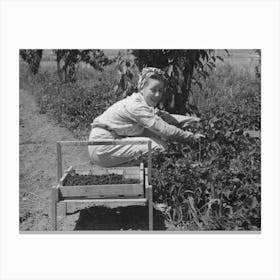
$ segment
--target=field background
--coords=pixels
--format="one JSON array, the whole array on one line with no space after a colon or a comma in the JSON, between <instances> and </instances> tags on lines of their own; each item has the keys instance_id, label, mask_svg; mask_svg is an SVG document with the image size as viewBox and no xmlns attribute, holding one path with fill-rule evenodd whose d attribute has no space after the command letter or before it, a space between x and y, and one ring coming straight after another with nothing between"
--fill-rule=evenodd
<instances>
[{"instance_id":1,"label":"field background","mask_svg":"<svg viewBox=\"0 0 280 280\"><path fill-rule=\"evenodd\" d=\"M61 140L86 140L89 134L91 121L108 107L120 98L112 94L119 77L115 65L106 66L103 72L99 72L84 64L80 65L77 83L71 86L62 85L57 81L55 57L50 50L44 50L39 73L35 76L30 75L26 63L20 60L20 208L20 230L50 230L50 188L56 181L56 165L55 142ZM203 81L203 89L193 87L195 102L203 116L211 119L218 113L228 112L237 106L245 114L255 121L243 128L260 132L260 79L255 76L255 67L260 66L260 57L252 50L229 50L230 56L223 50L218 50L217 54L223 58L225 62L218 62L207 80ZM64 219L60 208L59 213L59 229L64 230L92 230L109 229L113 230L126 229L146 229L145 216L145 211L137 207L113 210L82 205L74 205L69 210L69 214ZM253 213L239 214L233 217L231 223L223 228L230 230L260 230L260 188L256 188L259 200L246 194L246 201L255 208ZM158 207L155 211L155 230L190 230L197 229L192 222L185 224L179 224L164 215L166 205L157 200ZM64 166L85 167L89 165L87 150L74 149L66 153ZM126 50L105 50L105 54L112 58L120 52L126 54ZM248 227L248 215L252 215L256 221ZM214 222L203 230L213 230L217 226ZM253 102L243 103L249 96ZM254 144L260 151L260 142ZM260 180L260 168L257 179ZM136 215L140 219L135 221ZM257 128L254 122L258 123ZM257 101L253 100L257 96Z\"/></svg>"}]
</instances>

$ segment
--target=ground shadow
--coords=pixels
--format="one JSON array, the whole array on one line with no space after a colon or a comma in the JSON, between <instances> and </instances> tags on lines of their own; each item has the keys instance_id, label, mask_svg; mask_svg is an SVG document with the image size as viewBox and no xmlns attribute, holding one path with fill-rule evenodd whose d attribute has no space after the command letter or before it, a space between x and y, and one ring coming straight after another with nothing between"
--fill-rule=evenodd
<instances>
[{"instance_id":1,"label":"ground shadow","mask_svg":"<svg viewBox=\"0 0 280 280\"><path fill-rule=\"evenodd\" d=\"M102 206L100 207L92 207L81 210L74 230L102 230L106 231L123 230L148 230L148 208L143 206L132 206L112 208L107 208ZM163 213L154 209L153 213L154 219L154 230L166 230Z\"/></svg>"}]
</instances>

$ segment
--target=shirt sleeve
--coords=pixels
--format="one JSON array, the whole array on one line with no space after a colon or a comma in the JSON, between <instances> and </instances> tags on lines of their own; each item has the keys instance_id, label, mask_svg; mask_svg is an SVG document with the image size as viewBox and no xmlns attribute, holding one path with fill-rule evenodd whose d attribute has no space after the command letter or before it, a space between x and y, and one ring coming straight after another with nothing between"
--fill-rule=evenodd
<instances>
[{"instance_id":1,"label":"shirt sleeve","mask_svg":"<svg viewBox=\"0 0 280 280\"><path fill-rule=\"evenodd\" d=\"M127 109L132 119L143 126L144 128L148 129L154 133L168 140L179 141L179 142L184 141L189 138L193 135L193 133L182 130L173 125L167 123L159 116L155 114L154 109L148 106L140 105L142 106L131 106Z\"/></svg>"},{"instance_id":2,"label":"shirt sleeve","mask_svg":"<svg viewBox=\"0 0 280 280\"><path fill-rule=\"evenodd\" d=\"M169 124L174 125L178 127L179 125L179 123L177 119L172 115L167 112L162 110L159 110L155 113L159 116L166 122Z\"/></svg>"}]
</instances>

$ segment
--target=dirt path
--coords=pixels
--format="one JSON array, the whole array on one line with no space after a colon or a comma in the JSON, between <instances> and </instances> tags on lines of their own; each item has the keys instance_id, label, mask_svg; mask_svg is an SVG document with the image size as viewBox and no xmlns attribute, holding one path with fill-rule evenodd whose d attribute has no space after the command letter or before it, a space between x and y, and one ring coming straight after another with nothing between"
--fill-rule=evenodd
<instances>
[{"instance_id":1,"label":"dirt path","mask_svg":"<svg viewBox=\"0 0 280 280\"><path fill-rule=\"evenodd\" d=\"M71 132L64 128L60 127L46 115L39 114L39 110L35 102L34 97L25 90L21 90L20 93L20 230L51 230L51 224L50 191L51 186L55 184L57 179L56 154L56 141L63 140L77 140ZM64 168L71 165L84 166L89 166L87 152L85 148L67 149L67 153L64 157ZM71 229L70 223L77 218L74 214L72 219L63 224L63 229Z\"/></svg>"},{"instance_id":2,"label":"dirt path","mask_svg":"<svg viewBox=\"0 0 280 280\"><path fill-rule=\"evenodd\" d=\"M77 138L68 130L58 125L46 115L39 114L39 110L32 95L25 90L20 90L20 193L19 197L20 213L20 231L47 231L51 230L51 203L50 196L51 186L55 185L57 180L56 149L56 141L65 140L77 140ZM80 204L70 206L66 217L62 215L62 206L58 206L58 226L59 230L96 230L147 229L146 224L146 215L145 208L141 207L130 207L110 209L102 207L90 207ZM63 171L70 166L82 168L90 167L87 151L84 147L71 148L64 152ZM160 214L155 212L155 228L160 229L165 229L164 223Z\"/></svg>"}]
</instances>

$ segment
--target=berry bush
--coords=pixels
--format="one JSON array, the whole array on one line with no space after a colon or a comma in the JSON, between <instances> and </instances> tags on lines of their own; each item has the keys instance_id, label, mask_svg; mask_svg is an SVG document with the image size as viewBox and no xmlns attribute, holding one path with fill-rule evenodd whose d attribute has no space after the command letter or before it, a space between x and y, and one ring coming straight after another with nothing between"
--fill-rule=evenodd
<instances>
[{"instance_id":1,"label":"berry bush","mask_svg":"<svg viewBox=\"0 0 280 280\"><path fill-rule=\"evenodd\" d=\"M179 227L196 230L259 230L261 226L261 139L248 136L245 129L249 123L254 127L259 127L258 119L253 123L249 117L235 123L235 112L228 112L208 120L204 120L196 127L189 127L188 130L198 131L207 137L197 142L191 142L187 144L170 144L167 151L153 157L153 179L152 183L155 188L155 201L167 204L166 217L174 224Z\"/></svg>"}]
</instances>

